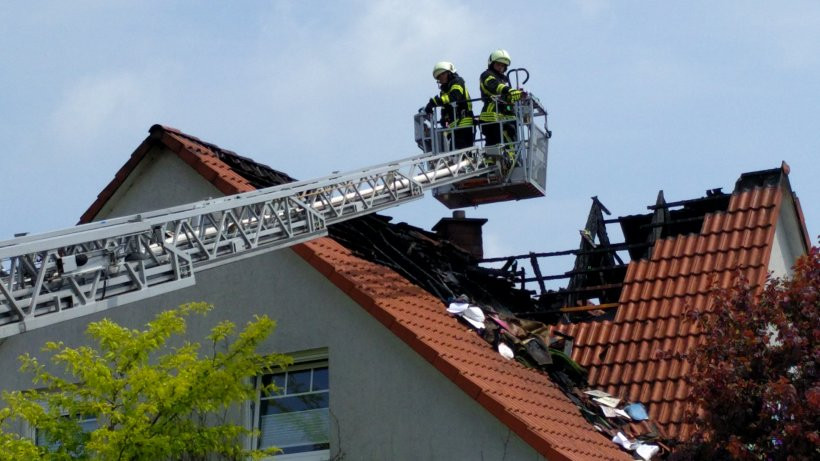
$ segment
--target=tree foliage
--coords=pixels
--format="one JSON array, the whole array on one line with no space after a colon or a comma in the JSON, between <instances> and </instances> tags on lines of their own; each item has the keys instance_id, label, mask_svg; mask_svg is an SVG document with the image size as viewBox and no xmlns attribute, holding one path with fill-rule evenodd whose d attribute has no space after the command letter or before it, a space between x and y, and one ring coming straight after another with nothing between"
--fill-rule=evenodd
<instances>
[{"instance_id":1,"label":"tree foliage","mask_svg":"<svg viewBox=\"0 0 820 461\"><path fill-rule=\"evenodd\" d=\"M820 282L820 255L816 246L796 263L792 277L784 279L770 279L760 294L741 277L731 289L717 290L713 307L705 312L692 312L704 335L704 341L689 354L694 370L690 378L692 388L689 415L696 428L693 438L680 453L688 453L680 458L763 460L820 459L820 383L818 379L820 324L818 317Z\"/></svg>"},{"instance_id":2,"label":"tree foliage","mask_svg":"<svg viewBox=\"0 0 820 461\"><path fill-rule=\"evenodd\" d=\"M2 392L6 407L0 410L0 451L5 459L31 460L98 459L106 460L167 459L247 459L272 454L272 450L245 450L243 441L252 431L231 421L230 412L237 412L240 405L256 397L254 377L290 363L290 358L280 354L259 355L255 350L274 330L275 322L266 316L258 316L237 333L234 323L225 321L214 326L203 345L182 340L186 330L186 318L193 314L206 314L213 306L203 303L189 303L159 314L142 330L128 329L106 319L89 324L86 333L93 340L90 346L68 347L59 342L48 342L44 348L61 374L54 373L36 358L27 354L20 357L21 371L33 373L34 391ZM15 434L11 428L23 421L45 436L49 446L36 446L32 440ZM96 417L97 429L84 433L79 424L80 417Z\"/></svg>"}]
</instances>

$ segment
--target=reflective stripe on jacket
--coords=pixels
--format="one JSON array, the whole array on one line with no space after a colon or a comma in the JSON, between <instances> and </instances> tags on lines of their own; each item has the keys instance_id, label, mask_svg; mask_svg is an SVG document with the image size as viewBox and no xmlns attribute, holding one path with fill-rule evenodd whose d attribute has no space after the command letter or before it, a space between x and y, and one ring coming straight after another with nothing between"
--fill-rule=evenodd
<instances>
[{"instance_id":1,"label":"reflective stripe on jacket","mask_svg":"<svg viewBox=\"0 0 820 461\"><path fill-rule=\"evenodd\" d=\"M493 68L489 67L480 75L480 85L481 97L484 105L479 118L483 122L492 122L502 120L508 120L514 118L512 107L506 100L511 90L509 79L504 75L497 72Z\"/></svg>"},{"instance_id":2,"label":"reflective stripe on jacket","mask_svg":"<svg viewBox=\"0 0 820 461\"><path fill-rule=\"evenodd\" d=\"M441 116L443 122L457 126L473 126L473 119L472 102L469 101L470 97L463 78L454 72L448 82L441 87L439 95L432 98L435 104L442 107ZM455 106L450 104L455 103Z\"/></svg>"}]
</instances>

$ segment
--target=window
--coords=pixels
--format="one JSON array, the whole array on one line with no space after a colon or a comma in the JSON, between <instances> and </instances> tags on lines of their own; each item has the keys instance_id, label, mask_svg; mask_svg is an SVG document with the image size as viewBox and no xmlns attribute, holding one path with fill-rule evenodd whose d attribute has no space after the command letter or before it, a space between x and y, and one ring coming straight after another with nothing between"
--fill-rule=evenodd
<instances>
[{"instance_id":1,"label":"window","mask_svg":"<svg viewBox=\"0 0 820 461\"><path fill-rule=\"evenodd\" d=\"M258 447L263 448L274 446L283 450L282 455L315 453L326 454L329 449L329 377L327 361L295 364L283 372L267 375L261 378L262 385L266 386L274 383L280 390L270 393L260 392L257 426L259 430Z\"/></svg>"},{"instance_id":2,"label":"window","mask_svg":"<svg viewBox=\"0 0 820 461\"><path fill-rule=\"evenodd\" d=\"M95 416L81 415L78 418L78 422L83 434L83 439L87 441L88 434L98 428L97 418ZM56 441L49 441L47 432L43 430L35 428L34 431L34 440L36 445L39 446L48 447L50 451L54 451L60 446L60 442ZM82 446L85 442L83 441L80 446L79 452L70 453L70 456L75 457L81 457L83 449ZM69 415L64 415L63 418L69 418Z\"/></svg>"}]
</instances>

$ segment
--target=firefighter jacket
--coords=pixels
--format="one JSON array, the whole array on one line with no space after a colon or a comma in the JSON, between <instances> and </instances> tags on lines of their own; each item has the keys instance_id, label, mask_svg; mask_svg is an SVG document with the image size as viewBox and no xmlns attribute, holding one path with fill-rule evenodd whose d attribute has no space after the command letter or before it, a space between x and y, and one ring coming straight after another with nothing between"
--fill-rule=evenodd
<instances>
[{"instance_id":1,"label":"firefighter jacket","mask_svg":"<svg viewBox=\"0 0 820 461\"><path fill-rule=\"evenodd\" d=\"M472 103L463 78L456 73L453 73L448 82L441 86L440 91L440 95L436 96L431 99L435 106L442 106L440 123L444 126L460 127L469 126L473 126L473 118Z\"/></svg>"},{"instance_id":2,"label":"firefighter jacket","mask_svg":"<svg viewBox=\"0 0 820 461\"><path fill-rule=\"evenodd\" d=\"M479 118L481 122L493 122L503 120L508 120L514 118L512 106L509 102L511 89L509 80L507 76L496 71L491 66L480 75L480 85L481 97L483 104L483 108Z\"/></svg>"}]
</instances>

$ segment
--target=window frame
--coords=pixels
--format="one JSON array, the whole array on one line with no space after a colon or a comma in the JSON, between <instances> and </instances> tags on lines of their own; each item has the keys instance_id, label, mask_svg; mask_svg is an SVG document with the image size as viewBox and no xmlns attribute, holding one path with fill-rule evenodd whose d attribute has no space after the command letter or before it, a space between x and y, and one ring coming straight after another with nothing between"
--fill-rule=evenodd
<instances>
[{"instance_id":1,"label":"window frame","mask_svg":"<svg viewBox=\"0 0 820 461\"><path fill-rule=\"evenodd\" d=\"M62 411L61 412L60 418L69 418L74 417L82 428L84 423L91 421L95 421L95 427L92 429L84 432L88 433L92 432L100 427L99 417L95 416L91 417L82 414L74 416L70 415L68 412ZM41 430L32 424L26 421L23 433L33 442L35 446L52 448L52 445L42 444L38 443L38 434ZM45 407L45 402L40 404Z\"/></svg>"},{"instance_id":2,"label":"window frame","mask_svg":"<svg viewBox=\"0 0 820 461\"><path fill-rule=\"evenodd\" d=\"M251 428L255 431L260 431L260 421L263 395L261 389L262 380L267 376L283 372L294 372L303 370L327 367L328 373L328 386L327 391L329 400L330 388L330 370L327 349L318 349L287 354L294 359L293 364L268 374L257 376L255 380L256 395L250 412L251 416ZM266 460L287 461L326 461L330 459L330 446L326 449L288 454L279 454L274 457L263 458ZM255 448L259 446L261 433L257 433L251 438L250 445ZM328 445L331 443L329 429L328 434ZM328 399L328 411L330 411L330 403Z\"/></svg>"}]
</instances>

